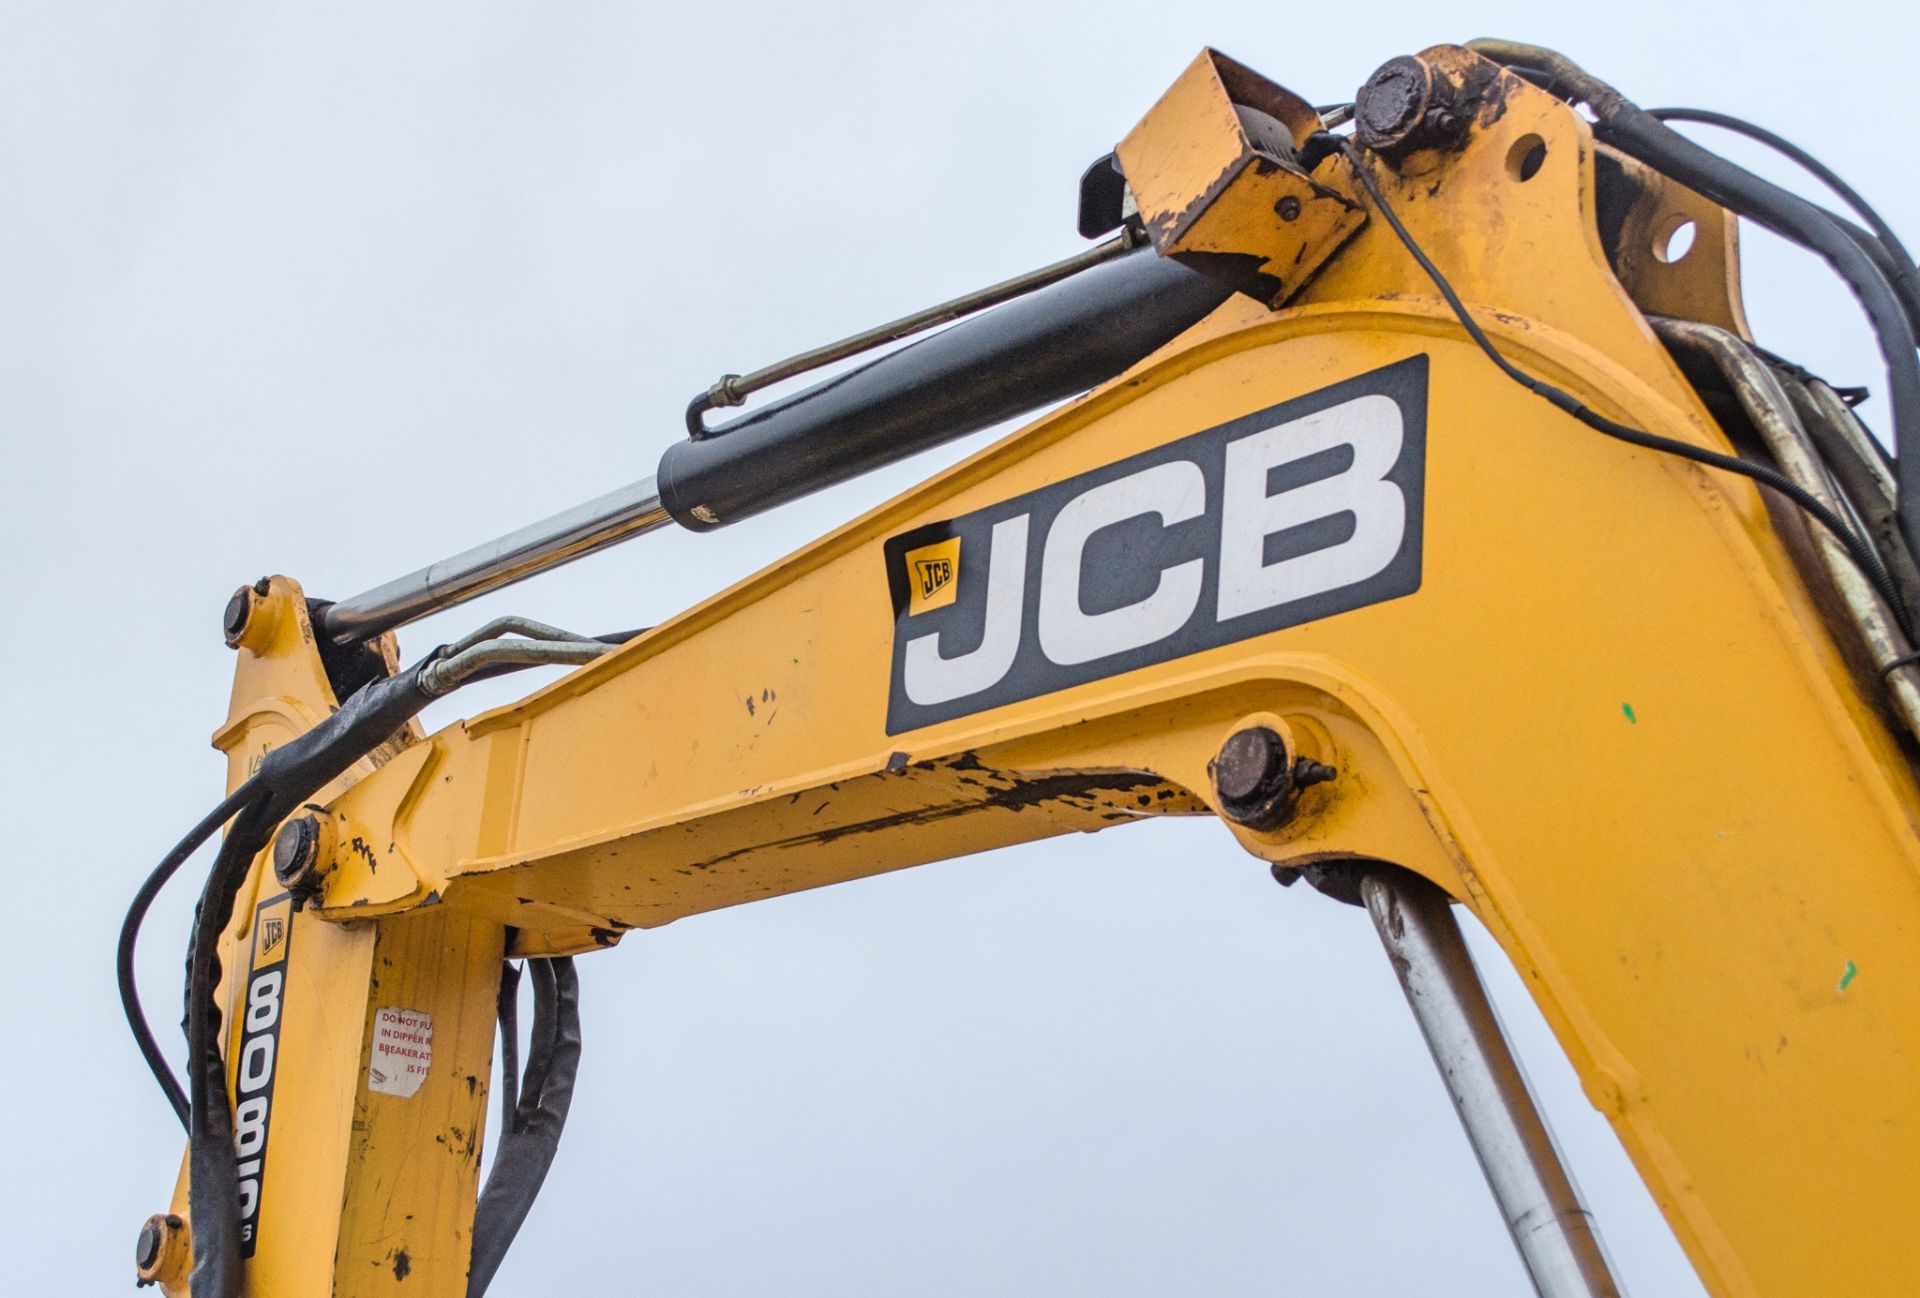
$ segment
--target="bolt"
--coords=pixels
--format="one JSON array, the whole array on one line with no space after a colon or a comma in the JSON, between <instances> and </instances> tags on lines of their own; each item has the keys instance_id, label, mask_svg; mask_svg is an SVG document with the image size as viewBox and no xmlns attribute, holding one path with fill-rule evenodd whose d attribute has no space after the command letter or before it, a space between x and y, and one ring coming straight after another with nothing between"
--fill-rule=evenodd
<instances>
[{"instance_id":1,"label":"bolt","mask_svg":"<svg viewBox=\"0 0 1920 1298\"><path fill-rule=\"evenodd\" d=\"M141 1270L149 1270L158 1262L162 1249L164 1222L162 1217L156 1216L149 1218L140 1229L136 1244L136 1267Z\"/></svg>"},{"instance_id":2,"label":"bolt","mask_svg":"<svg viewBox=\"0 0 1920 1298\"><path fill-rule=\"evenodd\" d=\"M287 888L312 890L314 867L318 864L321 828L318 818L311 814L306 814L286 822L276 834L273 845L273 867L277 879Z\"/></svg>"},{"instance_id":3,"label":"bolt","mask_svg":"<svg viewBox=\"0 0 1920 1298\"><path fill-rule=\"evenodd\" d=\"M254 595L252 588L243 585L233 595L227 604L223 616L223 628L225 644L230 648L237 648L245 634L252 616Z\"/></svg>"},{"instance_id":4,"label":"bolt","mask_svg":"<svg viewBox=\"0 0 1920 1298\"><path fill-rule=\"evenodd\" d=\"M1295 791L1333 780L1337 775L1335 768L1304 757L1295 762L1292 772L1292 781Z\"/></svg>"},{"instance_id":5,"label":"bolt","mask_svg":"<svg viewBox=\"0 0 1920 1298\"><path fill-rule=\"evenodd\" d=\"M1289 195L1281 198L1275 205L1275 211L1283 221L1291 222L1299 217L1301 210L1301 203L1297 197Z\"/></svg>"},{"instance_id":6,"label":"bolt","mask_svg":"<svg viewBox=\"0 0 1920 1298\"><path fill-rule=\"evenodd\" d=\"M1357 142L1368 148L1377 150L1398 145L1418 127L1427 110L1433 89L1431 71L1421 60L1410 56L1401 56L1389 61L1374 72L1356 94L1354 110Z\"/></svg>"},{"instance_id":7,"label":"bolt","mask_svg":"<svg viewBox=\"0 0 1920 1298\"><path fill-rule=\"evenodd\" d=\"M1335 768L1306 757L1295 759L1288 749L1288 740L1272 727L1255 725L1236 732L1224 743L1209 768L1224 818L1257 830L1276 829L1290 818L1301 790L1336 778Z\"/></svg>"},{"instance_id":8,"label":"bolt","mask_svg":"<svg viewBox=\"0 0 1920 1298\"><path fill-rule=\"evenodd\" d=\"M1292 761L1283 737L1267 726L1252 726L1232 734L1221 748L1210 769L1223 814L1233 822L1260 829L1276 827L1285 817L1285 804L1292 787Z\"/></svg>"},{"instance_id":9,"label":"bolt","mask_svg":"<svg viewBox=\"0 0 1920 1298\"><path fill-rule=\"evenodd\" d=\"M181 1278L182 1249L186 1236L185 1223L179 1216L170 1213L152 1215L142 1226L136 1241L137 1286L146 1287L162 1281L169 1283Z\"/></svg>"}]
</instances>

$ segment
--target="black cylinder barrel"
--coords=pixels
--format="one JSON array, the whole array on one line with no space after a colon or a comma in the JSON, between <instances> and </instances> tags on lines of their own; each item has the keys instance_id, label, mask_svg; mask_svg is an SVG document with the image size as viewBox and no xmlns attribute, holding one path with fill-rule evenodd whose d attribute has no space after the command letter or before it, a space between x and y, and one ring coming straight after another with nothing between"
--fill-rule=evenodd
<instances>
[{"instance_id":1,"label":"black cylinder barrel","mask_svg":"<svg viewBox=\"0 0 1920 1298\"><path fill-rule=\"evenodd\" d=\"M661 503L677 523L694 531L712 530L1088 389L1112 378L1207 315L1229 295L1227 287L1141 248L985 313L725 424L705 438L677 443L663 455L656 474Z\"/></svg>"}]
</instances>

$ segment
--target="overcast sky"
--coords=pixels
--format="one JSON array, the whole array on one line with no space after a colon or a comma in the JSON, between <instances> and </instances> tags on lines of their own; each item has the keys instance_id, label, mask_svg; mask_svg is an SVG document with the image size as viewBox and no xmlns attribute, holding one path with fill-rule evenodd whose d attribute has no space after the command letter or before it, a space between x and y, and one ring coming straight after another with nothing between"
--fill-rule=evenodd
<instances>
[{"instance_id":1,"label":"overcast sky","mask_svg":"<svg viewBox=\"0 0 1920 1298\"><path fill-rule=\"evenodd\" d=\"M206 740L224 717L231 664L218 616L234 585L276 571L336 598L647 473L706 383L1072 252L1077 174L1124 133L1205 43L1320 102L1344 99L1377 63L1431 43L1494 33L1559 46L1645 104L1688 103L1749 115L1811 145L1917 235L1911 126L1914 7L1786 4L1070 4L193 6L0 1L0 563L5 879L13 973L0 1004L0 1092L10 1121L0 1205L16 1292L110 1294L129 1288L135 1229L169 1200L182 1139L123 1029L111 953L124 902L155 858L221 794L222 764ZM1525 1294L1525 1280L1367 919L1304 888L1284 892L1212 822L1182 820L1074 837L682 921L582 962L586 1056L566 1143L493 1294ZM406 657L507 610L592 630L655 623L977 446L978 438L720 534L657 536L405 631ZM1670 1234L1499 954L1475 931L1476 949L1627 1284L1641 1296L1700 1292ZM1755 242L1748 301L1762 342L1846 382L1883 383L1849 299L1803 257ZM204 858L154 912L140 968L170 1046L190 899ZM502 682L428 713L433 726L511 696Z\"/></svg>"}]
</instances>

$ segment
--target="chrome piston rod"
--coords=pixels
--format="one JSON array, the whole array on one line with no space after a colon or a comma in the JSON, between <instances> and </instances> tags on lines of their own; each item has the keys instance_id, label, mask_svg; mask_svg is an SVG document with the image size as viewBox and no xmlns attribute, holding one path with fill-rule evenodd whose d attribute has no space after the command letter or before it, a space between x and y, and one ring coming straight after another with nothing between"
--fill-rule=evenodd
<instances>
[{"instance_id":1,"label":"chrome piston rod","mask_svg":"<svg viewBox=\"0 0 1920 1298\"><path fill-rule=\"evenodd\" d=\"M653 477L649 477L327 607L323 614L323 633L337 644L362 641L443 608L447 608L670 523Z\"/></svg>"},{"instance_id":2,"label":"chrome piston rod","mask_svg":"<svg viewBox=\"0 0 1920 1298\"><path fill-rule=\"evenodd\" d=\"M1496 1018L1445 894L1431 883L1402 871L1368 873L1360 884L1362 894L1534 1287L1541 1298L1616 1298L1622 1292L1610 1270L1592 1216L1582 1204Z\"/></svg>"},{"instance_id":3,"label":"chrome piston rod","mask_svg":"<svg viewBox=\"0 0 1920 1298\"><path fill-rule=\"evenodd\" d=\"M934 315L999 300L1001 305L666 449L656 475L325 608L322 633L340 645L360 641L671 522L697 532L719 527L1097 387L1161 347L1216 308L1230 293L1223 285L1149 250L1114 242L940 309ZM748 377L752 385L800 371L822 357L928 320L923 314Z\"/></svg>"}]
</instances>

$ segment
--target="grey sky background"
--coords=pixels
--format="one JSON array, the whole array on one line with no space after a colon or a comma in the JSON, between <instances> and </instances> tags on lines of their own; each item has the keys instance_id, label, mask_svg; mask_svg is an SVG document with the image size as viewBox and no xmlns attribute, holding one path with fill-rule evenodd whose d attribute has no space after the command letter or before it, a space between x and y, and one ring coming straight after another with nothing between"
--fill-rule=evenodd
<instances>
[{"instance_id":1,"label":"grey sky background","mask_svg":"<svg viewBox=\"0 0 1920 1298\"><path fill-rule=\"evenodd\" d=\"M127 896L158 855L219 796L222 765L206 739L224 716L231 666L217 619L235 584L278 571L336 598L650 472L689 396L727 369L742 370L1072 252L1075 179L1208 43L1319 102L1344 99L1377 63L1434 42L1495 33L1558 46L1647 105L1682 102L1745 114L1812 146L1916 235L1909 97L1919 21L1908 4L1365 5L1186 4L157 6L0 1L0 608L0 774L12 975L0 1004L0 1092L10 1128L0 1207L17 1292L123 1293L140 1220L166 1206L183 1141L126 1035L112 986L112 944ZM1302 889L1284 892L1214 824L1193 820L1079 836L679 922L582 962L587 1059L560 1159L494 1294L1520 1294L1527 1285L1366 917ZM978 438L714 536L659 535L403 632L407 658L504 610L595 631L657 622L980 444ZM1677 1246L1512 973L1476 932L1484 968L1628 1285L1641 1296L1699 1293ZM1753 239L1748 300L1762 342L1842 381L1883 382L1851 301L1806 257ZM157 907L140 959L148 1002L174 1052L182 946L201 859ZM427 715L436 727L529 686L471 689Z\"/></svg>"}]
</instances>

